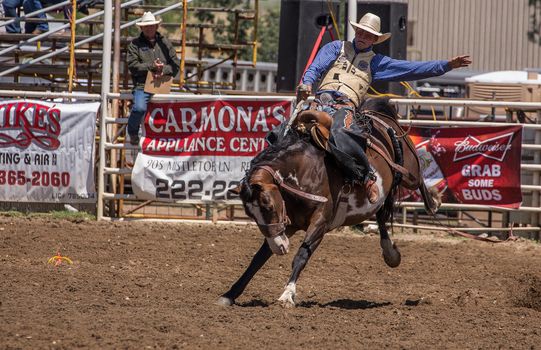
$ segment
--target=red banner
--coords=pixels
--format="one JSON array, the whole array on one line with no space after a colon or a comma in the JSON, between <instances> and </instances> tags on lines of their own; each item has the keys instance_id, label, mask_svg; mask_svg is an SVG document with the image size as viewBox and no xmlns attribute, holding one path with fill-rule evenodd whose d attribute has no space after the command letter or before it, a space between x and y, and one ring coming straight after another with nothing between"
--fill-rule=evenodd
<instances>
[{"instance_id":1,"label":"red banner","mask_svg":"<svg viewBox=\"0 0 541 350\"><path fill-rule=\"evenodd\" d=\"M435 187L443 196L443 201L449 203L479 204L509 208L518 208L522 202L520 173L522 126L503 127L468 127L446 128L425 128L417 127L411 128L409 134L417 149L423 171L423 176L428 187ZM402 200L418 199L416 193L409 196L403 197Z\"/></svg>"},{"instance_id":2,"label":"red banner","mask_svg":"<svg viewBox=\"0 0 541 350\"><path fill-rule=\"evenodd\" d=\"M149 104L145 120L142 145L142 152L138 153L132 174L132 187L138 198L144 199L170 201L221 201L238 200L238 197L227 190L237 187L249 168L252 158L266 147L265 137L267 133L287 119L291 112L293 97L260 98L256 96L241 98L237 97L218 96L210 99L173 102L159 102Z\"/></svg>"},{"instance_id":3,"label":"red banner","mask_svg":"<svg viewBox=\"0 0 541 350\"><path fill-rule=\"evenodd\" d=\"M142 151L146 155L189 156L254 156L266 147L265 135L271 130L289 117L291 110L291 101L286 99L278 100L244 100L231 98L226 100L198 101L166 103L161 102L149 104L144 125L145 130Z\"/></svg>"}]
</instances>

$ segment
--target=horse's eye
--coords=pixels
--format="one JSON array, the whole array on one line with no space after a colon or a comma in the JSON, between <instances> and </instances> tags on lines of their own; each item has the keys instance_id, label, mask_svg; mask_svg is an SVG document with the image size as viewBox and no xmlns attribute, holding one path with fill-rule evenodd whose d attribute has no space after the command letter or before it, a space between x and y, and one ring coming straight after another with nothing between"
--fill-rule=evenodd
<instances>
[{"instance_id":1,"label":"horse's eye","mask_svg":"<svg viewBox=\"0 0 541 350\"><path fill-rule=\"evenodd\" d=\"M260 206L268 210L272 209L272 205L273 205L272 199L267 193L263 192L262 192L260 196Z\"/></svg>"}]
</instances>

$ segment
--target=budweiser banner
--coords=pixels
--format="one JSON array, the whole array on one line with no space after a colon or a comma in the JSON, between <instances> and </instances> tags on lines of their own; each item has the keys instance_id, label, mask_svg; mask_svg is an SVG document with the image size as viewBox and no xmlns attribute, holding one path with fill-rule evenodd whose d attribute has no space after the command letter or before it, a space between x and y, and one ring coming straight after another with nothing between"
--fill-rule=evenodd
<instances>
[{"instance_id":1,"label":"budweiser banner","mask_svg":"<svg viewBox=\"0 0 541 350\"><path fill-rule=\"evenodd\" d=\"M137 156L132 175L132 186L137 198L170 201L192 200L197 201L227 201L235 198L228 190L237 186L249 167L251 159L266 147L265 135L289 116L293 100L289 98L225 98L176 102L164 102L150 103L145 117L143 136L141 140L141 151Z\"/></svg>"},{"instance_id":2,"label":"budweiser banner","mask_svg":"<svg viewBox=\"0 0 541 350\"><path fill-rule=\"evenodd\" d=\"M95 202L96 198L94 182L94 147L96 116L100 103L88 103L66 104L27 100L0 100L0 200L5 201L78 203L83 202Z\"/></svg>"},{"instance_id":3,"label":"budweiser banner","mask_svg":"<svg viewBox=\"0 0 541 350\"><path fill-rule=\"evenodd\" d=\"M412 128L409 134L415 145L420 159L423 172L423 176L428 187L436 188L443 197L443 202L454 203L477 204L510 208L518 208L522 202L520 165L521 161L521 142L522 126L503 127L468 127L446 128L424 128L418 127ZM407 193L401 200L420 200L418 193Z\"/></svg>"}]
</instances>

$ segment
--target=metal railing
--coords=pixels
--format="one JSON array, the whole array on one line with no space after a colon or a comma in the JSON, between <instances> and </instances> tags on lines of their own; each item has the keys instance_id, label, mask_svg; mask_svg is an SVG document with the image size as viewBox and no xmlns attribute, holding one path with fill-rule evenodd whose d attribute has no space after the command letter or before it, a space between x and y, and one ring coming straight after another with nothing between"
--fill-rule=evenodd
<instances>
[{"instance_id":1,"label":"metal railing","mask_svg":"<svg viewBox=\"0 0 541 350\"><path fill-rule=\"evenodd\" d=\"M537 110L537 124L521 124L525 130L533 130L534 134L533 143L522 143L522 150L533 152L533 163L521 163L520 167L522 171L531 173L532 177L532 184L521 184L521 191L531 193L531 206L522 206L515 211L530 212L532 230L538 231L537 236L539 240L539 229L538 227L541 223L541 102L514 102L492 101L480 101L460 99L455 100L431 99L391 99L390 102L398 105L407 107L406 116L410 115L409 111L412 106L430 106L437 105L442 106L465 107L489 107L494 108L501 107L533 110ZM449 126L516 126L516 123L504 123L477 121L462 121L458 120L446 121L422 120L403 119L398 122L404 125ZM512 212L513 210L497 207L490 207L479 205L457 204L445 203L441 205L441 209L462 210L487 210L503 212ZM423 203L404 202L400 204L404 209L404 219L406 215L407 208L423 208Z\"/></svg>"},{"instance_id":2,"label":"metal railing","mask_svg":"<svg viewBox=\"0 0 541 350\"><path fill-rule=\"evenodd\" d=\"M521 163L521 170L532 174L532 183L521 183L521 190L525 193L531 193L533 203L529 206L522 206L518 209L508 209L497 207L489 207L482 205L473 205L445 203L440 208L446 210L478 210L502 212L525 212L531 214L531 223L532 227L520 230L539 231L539 226L541 214L540 202L541 204L541 185L540 180L541 166L538 160L541 154L541 124L520 124L526 129L535 131L535 143L522 143L523 151L534 152L535 156L534 163ZM390 99L391 103L405 106L410 105L443 105L466 106L493 106L497 107L510 106L517 108L537 108L541 111L541 103L516 103L465 100L401 99ZM515 126L518 124L471 121L444 121L422 120L412 120L400 119L401 124L444 126ZM214 95L154 95L153 101L160 101L205 100L218 98ZM98 194L99 201L110 200L132 200L136 199L135 195L104 192ZM105 177L111 175L126 175L131 171L113 166L107 166L103 163L104 171L97 175ZM134 146L103 141L103 150L134 149ZM403 202L398 205L404 208L404 215L409 210L423 207L423 203L409 202ZM123 124L127 123L127 118L117 118L105 117L103 123L110 124L116 123ZM130 99L132 94L118 94L108 93L107 99ZM202 204L202 201L187 201L186 204ZM103 211L98 211L100 219L104 218ZM246 96L237 96L234 98L254 98ZM231 204L240 204L238 200ZM258 96L260 100L266 96ZM504 227L500 231L505 231Z\"/></svg>"},{"instance_id":3,"label":"metal railing","mask_svg":"<svg viewBox=\"0 0 541 350\"><path fill-rule=\"evenodd\" d=\"M488 207L484 205L475 205L444 203L440 209L458 211L484 211L506 213L529 213L531 218L529 227L519 228L494 228L485 231L533 231L540 232L541 214L541 116L538 111L538 124L521 124L525 130L530 130L534 132L534 143L522 143L523 152L529 152L533 154L532 163L521 163L521 170L532 175L531 182L521 182L521 192L531 194L531 205L521 207L517 209L508 209L497 207ZM120 139L109 139L105 137L99 137L99 158L98 184L101 182L101 187L98 185L98 219L105 219L103 205L104 201L114 201L137 200L136 196L129 194L108 192L104 191L106 179L111 176L125 176L131 174L131 169L113 164L107 164L105 155L107 151L120 150L133 150L138 147L116 141ZM5 97L22 98L57 99L64 99L72 101L81 100L89 100L94 101L101 100L102 96L97 94L42 92L12 91L0 90L0 95ZM466 100L450 100L392 99L391 102L400 105L433 104L479 106L509 106L510 103ZM516 123L498 123L490 122L456 121L411 120L401 119L400 124L443 126L516 126ZM215 95L198 95L177 94L173 95L154 95L153 101L171 100L175 101L190 100L206 100L220 98ZM127 123L127 118L111 118L111 108L102 108L102 115L100 127L116 124L123 125ZM411 202L403 202L398 204L403 208L403 218L402 227L410 227L406 221L408 211L423 207L423 203ZM127 100L132 98L131 94L122 93L105 93L108 103L104 106L110 106L110 102L115 99ZM516 108L538 108L541 112L541 103L516 103L511 103ZM192 200L182 202L189 205L207 204L206 202ZM254 96L235 96L236 99L250 99ZM259 96L258 99L271 99L277 97ZM233 204L240 204L239 200L228 203ZM476 229L466 229L463 231L476 231ZM104 129L100 131L100 135L104 135ZM438 228L430 226L437 231Z\"/></svg>"}]
</instances>

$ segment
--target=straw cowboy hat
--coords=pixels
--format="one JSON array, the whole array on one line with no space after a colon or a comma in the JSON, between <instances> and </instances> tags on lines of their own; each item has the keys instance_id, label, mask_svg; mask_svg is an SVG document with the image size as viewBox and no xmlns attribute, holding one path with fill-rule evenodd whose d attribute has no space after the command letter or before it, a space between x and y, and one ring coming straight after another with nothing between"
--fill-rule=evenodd
<instances>
[{"instance_id":1,"label":"straw cowboy hat","mask_svg":"<svg viewBox=\"0 0 541 350\"><path fill-rule=\"evenodd\" d=\"M376 44L382 43L391 37L391 33L380 33L381 27L381 22L380 17L371 13L366 13L357 23L350 21L350 23L354 28L358 28L366 31L377 36L379 38L373 43Z\"/></svg>"},{"instance_id":2,"label":"straw cowboy hat","mask_svg":"<svg viewBox=\"0 0 541 350\"><path fill-rule=\"evenodd\" d=\"M135 24L140 27L144 26L155 25L161 23L161 20L156 20L155 16L150 12L144 12L144 13L140 21Z\"/></svg>"}]
</instances>

